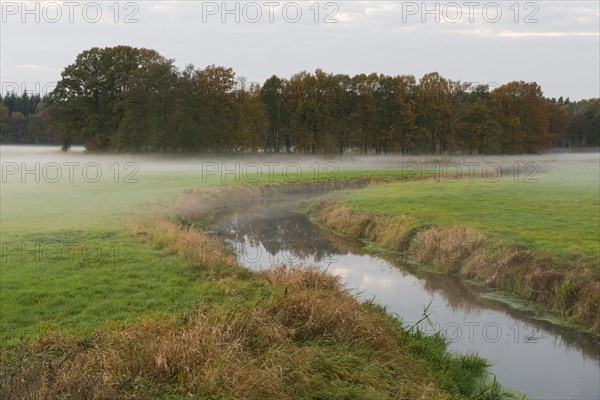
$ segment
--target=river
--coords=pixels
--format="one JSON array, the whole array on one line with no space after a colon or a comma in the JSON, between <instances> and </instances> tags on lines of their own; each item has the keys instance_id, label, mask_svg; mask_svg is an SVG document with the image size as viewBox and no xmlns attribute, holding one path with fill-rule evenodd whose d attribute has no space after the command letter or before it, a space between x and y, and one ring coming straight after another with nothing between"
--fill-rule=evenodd
<instances>
[{"instance_id":1,"label":"river","mask_svg":"<svg viewBox=\"0 0 600 400\"><path fill-rule=\"evenodd\" d=\"M302 213L297 211L298 200L263 205L226 216L214 224L214 232L235 249L240 263L251 269L263 269L280 262L290 265L315 265L341 277L342 281L361 299L372 299L400 317L406 326L411 326L423 316L424 308L428 306L429 320L417 325L425 332L441 331L449 342L449 350L462 353L476 353L492 362L489 372L504 386L526 394L531 399L585 399L596 400L600 398L600 338L533 318L533 312L515 310L504 303L491 299L489 290L456 277L435 272L417 265L397 255L374 256L366 253L362 242L351 238L337 236L316 226Z\"/></svg>"}]
</instances>

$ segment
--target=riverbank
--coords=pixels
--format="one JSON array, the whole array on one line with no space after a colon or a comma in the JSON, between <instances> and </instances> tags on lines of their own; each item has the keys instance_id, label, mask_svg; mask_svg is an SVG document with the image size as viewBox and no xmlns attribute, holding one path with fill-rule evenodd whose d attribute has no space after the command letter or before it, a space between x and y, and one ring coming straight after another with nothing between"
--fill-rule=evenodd
<instances>
[{"instance_id":1,"label":"riverbank","mask_svg":"<svg viewBox=\"0 0 600 400\"><path fill-rule=\"evenodd\" d=\"M445 184L432 180L420 181L414 177L399 176L392 179L363 178L345 181L295 184L226 186L217 190L188 191L179 197L174 211L183 221L216 219L220 210L231 210L259 203L265 198L323 193L345 189L313 204L309 213L320 223L341 233L372 241L384 248L404 254L444 272L460 275L540 305L545 319L600 334L600 268L597 262L597 243L594 239L598 228L594 221L594 194L575 186L558 193L552 185L538 185L525 191L513 182L495 182L495 186L483 181ZM460 202L460 212L452 210L452 217L441 218L440 224L422 214L443 215L446 207L451 207ZM504 206L495 211L486 206L486 197L499 196ZM495 221L495 230L477 229L479 219L486 225ZM464 216L472 226L452 223ZM559 215L548 215L544 221L544 215L550 208ZM572 208L571 200L578 197L578 208ZM507 234L510 227L517 231L517 235ZM420 215L416 211L421 207L426 210ZM407 203L417 193L418 198ZM507 218L508 209L514 214ZM519 208L516 203L525 204Z\"/></svg>"},{"instance_id":2,"label":"riverbank","mask_svg":"<svg viewBox=\"0 0 600 400\"><path fill-rule=\"evenodd\" d=\"M587 188L578 191L576 186L558 193L553 187L540 184L523 192L519 186L500 183L496 186L475 182L458 183L409 182L400 184L380 185L328 197L312 203L311 215L318 222L339 232L372 241L383 248L402 253L439 270L479 280L489 287L499 289L543 305L565 320L596 333L600 333L600 275L597 262L594 206L594 194ZM492 197L498 197L496 205L488 203Z\"/></svg>"},{"instance_id":3,"label":"riverbank","mask_svg":"<svg viewBox=\"0 0 600 400\"><path fill-rule=\"evenodd\" d=\"M337 278L312 268L294 269L277 266L262 272L252 272L240 266L220 241L194 228L205 218L233 207L248 204L222 201L235 193L243 200L282 188L271 189L230 186L206 194L201 191L184 193L171 211L156 213L151 212L128 219L126 229L143 251L176 260L184 266L187 279L201 281L194 294L198 301L187 312L145 317L129 323L112 323L84 334L60 330L43 332L39 338L0 350L0 398L60 398L157 398L184 399L191 395L208 398L423 398L439 399L472 398L498 399L503 397L498 383L485 381L487 361L473 355L454 355L446 351L446 344L439 335L427 336L403 329L400 321L372 302L360 302L343 287ZM200 196L204 201L189 201ZM288 186L286 192L297 190Z\"/></svg>"}]
</instances>

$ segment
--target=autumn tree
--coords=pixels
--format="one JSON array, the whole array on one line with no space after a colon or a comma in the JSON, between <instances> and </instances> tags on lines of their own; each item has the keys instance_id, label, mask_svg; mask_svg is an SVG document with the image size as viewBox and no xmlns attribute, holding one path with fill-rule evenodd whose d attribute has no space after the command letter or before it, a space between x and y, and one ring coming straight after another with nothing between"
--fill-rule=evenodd
<instances>
[{"instance_id":1,"label":"autumn tree","mask_svg":"<svg viewBox=\"0 0 600 400\"><path fill-rule=\"evenodd\" d=\"M264 106L268 117L268 127L263 141L265 152L269 149L277 153L281 146L282 137L285 148L288 153L291 151L291 133L289 129L285 129L286 125L286 113L284 107L284 88L287 82L274 75L265 81L260 90L260 99Z\"/></svg>"},{"instance_id":2,"label":"autumn tree","mask_svg":"<svg viewBox=\"0 0 600 400\"><path fill-rule=\"evenodd\" d=\"M496 88L492 93L496 108L499 114L499 121L503 129L501 152L508 153L538 152L551 147L556 143L556 138L549 131L549 114L547 102L544 97L540 86L534 82L527 83L522 81L518 82L514 81Z\"/></svg>"},{"instance_id":3,"label":"autumn tree","mask_svg":"<svg viewBox=\"0 0 600 400\"><path fill-rule=\"evenodd\" d=\"M332 143L336 147L329 150L343 153L345 149L352 147L352 137L353 127L351 119L353 103L352 102L352 80L350 76L343 74L338 74L331 77L331 96L333 104L331 104L332 124L330 133Z\"/></svg>"},{"instance_id":4,"label":"autumn tree","mask_svg":"<svg viewBox=\"0 0 600 400\"><path fill-rule=\"evenodd\" d=\"M137 151L165 151L170 148L175 148L178 144L177 137L173 128L174 122L172 116L173 110L175 106L174 101L175 89L178 78L175 68L170 60L161 60L147 66L147 68L135 70L129 80L127 90L122 93L118 108L123 115L120 121L118 130L111 140L111 147L122 150Z\"/></svg>"},{"instance_id":5,"label":"autumn tree","mask_svg":"<svg viewBox=\"0 0 600 400\"><path fill-rule=\"evenodd\" d=\"M557 143L564 142L565 131L570 119L569 110L569 104L564 101L562 97L558 99L551 99L547 100L549 120L549 132L552 137L556 138Z\"/></svg>"},{"instance_id":6,"label":"autumn tree","mask_svg":"<svg viewBox=\"0 0 600 400\"><path fill-rule=\"evenodd\" d=\"M469 154L487 154L498 153L500 150L500 139L501 129L488 87L487 85L477 85L469 90L465 95L465 102L461 124L456 134L457 147Z\"/></svg>"},{"instance_id":7,"label":"autumn tree","mask_svg":"<svg viewBox=\"0 0 600 400\"><path fill-rule=\"evenodd\" d=\"M284 90L284 106L289 114L289 123L288 127L290 134L290 139L296 152L308 152L312 144L313 133L311 131L312 118L310 100L310 82L311 78L309 73L302 71L292 76L287 83ZM279 142L275 145L279 148Z\"/></svg>"},{"instance_id":8,"label":"autumn tree","mask_svg":"<svg viewBox=\"0 0 600 400\"><path fill-rule=\"evenodd\" d=\"M122 99L121 95L128 89L130 80L134 72L139 69L147 69L154 63L165 60L162 56L153 50L135 48L127 46L118 46L105 48L93 48L80 53L73 64L66 67L61 74L61 79L49 97L49 102L59 109L55 115L59 115L65 130L63 134L63 147L67 147L74 136L78 136L87 141L87 148L101 150L110 148L112 137L118 129L122 115L122 110L118 105Z\"/></svg>"},{"instance_id":9,"label":"autumn tree","mask_svg":"<svg viewBox=\"0 0 600 400\"><path fill-rule=\"evenodd\" d=\"M420 79L417 91L418 95L418 118L417 123L421 131L428 139L429 152L434 153L441 153L446 150L448 144L447 129L448 129L447 122L449 120L451 111L450 104L450 90L448 80L440 76L436 71L425 75Z\"/></svg>"},{"instance_id":10,"label":"autumn tree","mask_svg":"<svg viewBox=\"0 0 600 400\"><path fill-rule=\"evenodd\" d=\"M378 74L372 74L368 75L360 74L353 77L352 82L352 101L353 105L351 119L355 127L354 139L360 153L367 153L369 148L373 142L373 137L378 125L375 93L378 86Z\"/></svg>"},{"instance_id":11,"label":"autumn tree","mask_svg":"<svg viewBox=\"0 0 600 400\"><path fill-rule=\"evenodd\" d=\"M196 87L197 98L196 102L198 106L196 113L199 123L200 146L205 149L211 148L222 151L234 150L235 144L234 139L235 127L235 95L234 91L236 83L235 76L233 69L211 65L202 70L195 71L192 78Z\"/></svg>"},{"instance_id":12,"label":"autumn tree","mask_svg":"<svg viewBox=\"0 0 600 400\"><path fill-rule=\"evenodd\" d=\"M0 96L0 127L3 141L13 143L47 143L58 139L65 150L73 143L84 143L89 150L148 151L201 151L218 152L241 151L280 151L304 153L357 151L361 153L399 153L472 154L539 152L557 145L598 146L599 108L597 99L575 102L545 98L536 82L510 82L490 92L489 87L446 79L436 72L426 74L418 81L411 75L392 76L381 74L335 75L318 69L312 73L302 71L286 79L273 75L261 85L246 85L242 78L238 79L231 68L212 65L200 70L189 64L181 70L154 50L118 46L106 48L93 48L80 53L73 64L65 68L55 90L45 99L25 93Z\"/></svg>"},{"instance_id":13,"label":"autumn tree","mask_svg":"<svg viewBox=\"0 0 600 400\"><path fill-rule=\"evenodd\" d=\"M413 143L417 141L416 108L416 81L413 75L394 76L395 83L394 88L394 103L397 110L395 114L395 120L393 126L393 148L398 151L404 154L410 149Z\"/></svg>"},{"instance_id":14,"label":"autumn tree","mask_svg":"<svg viewBox=\"0 0 600 400\"><path fill-rule=\"evenodd\" d=\"M237 93L237 123L235 137L236 149L243 151L249 150L255 153L262 144L267 129L269 118L265 104L261 100L261 89L259 85L255 84L251 84L248 88L242 87Z\"/></svg>"},{"instance_id":15,"label":"autumn tree","mask_svg":"<svg viewBox=\"0 0 600 400\"><path fill-rule=\"evenodd\" d=\"M567 108L569 113L568 120L564 130L563 139L569 147L574 146L581 147L596 146L600 145L600 99L596 98L597 99L583 100L574 104L569 104Z\"/></svg>"}]
</instances>

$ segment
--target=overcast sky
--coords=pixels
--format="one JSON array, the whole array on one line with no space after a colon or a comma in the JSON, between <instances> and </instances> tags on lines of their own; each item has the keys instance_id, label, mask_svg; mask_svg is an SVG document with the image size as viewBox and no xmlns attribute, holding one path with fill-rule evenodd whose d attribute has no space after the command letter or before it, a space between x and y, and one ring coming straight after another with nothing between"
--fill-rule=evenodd
<instances>
[{"instance_id":1,"label":"overcast sky","mask_svg":"<svg viewBox=\"0 0 600 400\"><path fill-rule=\"evenodd\" d=\"M278 1L235 2L167 1L26 2L1 0L0 78L3 93L14 88L32 90L52 88L64 67L73 62L77 54L92 47L102 47L122 44L155 49L181 67L192 62L197 68L212 64L232 67L238 76L244 76L249 81L262 82L273 73L286 78L302 70L313 71L320 67L327 72L351 74L377 72L391 75L412 74L418 78L434 70L451 79L489 84L493 87L514 80L537 81L548 97L564 96L573 99L600 97L600 1L477 1L436 2L364 1Z\"/></svg>"}]
</instances>

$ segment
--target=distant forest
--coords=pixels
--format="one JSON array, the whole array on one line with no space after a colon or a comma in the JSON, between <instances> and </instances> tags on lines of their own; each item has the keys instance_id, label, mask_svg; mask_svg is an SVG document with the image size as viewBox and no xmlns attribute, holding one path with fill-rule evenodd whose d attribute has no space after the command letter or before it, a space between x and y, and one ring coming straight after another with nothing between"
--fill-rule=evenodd
<instances>
[{"instance_id":1,"label":"distant forest","mask_svg":"<svg viewBox=\"0 0 600 400\"><path fill-rule=\"evenodd\" d=\"M261 85L250 83L236 76L232 69L213 65L200 70L191 65L181 69L154 50L120 46L108 48L93 48L78 55L74 63L66 67L54 90L46 96L10 93L0 97L0 136L3 144L61 144L65 150L73 144L84 144L89 151L167 152L255 152L340 153L351 151L358 153L462 154L534 153L557 147L590 147L599 145L600 127L600 99L573 101L544 97L541 87L535 82L511 82L495 88L449 80L434 72L417 79L412 75L390 76L372 73L352 76L327 73L319 69L313 73L299 72L288 79L272 76Z\"/></svg>"}]
</instances>

